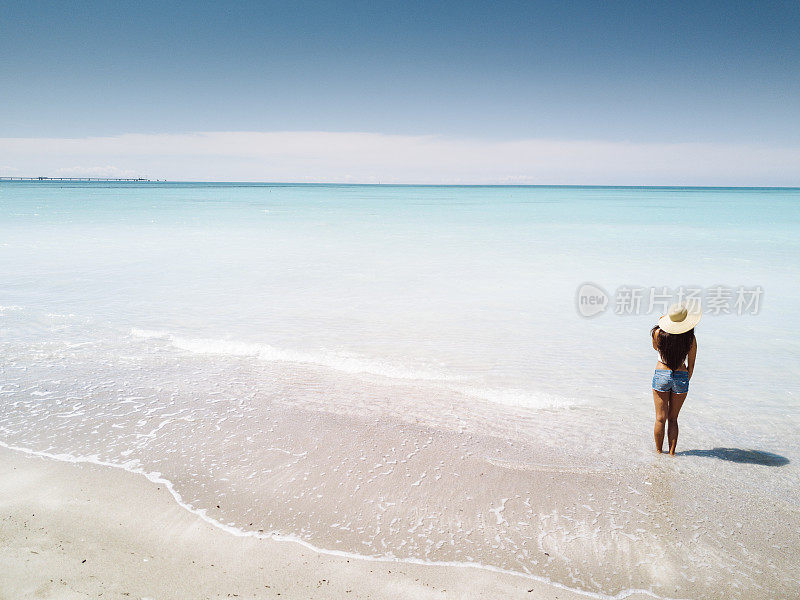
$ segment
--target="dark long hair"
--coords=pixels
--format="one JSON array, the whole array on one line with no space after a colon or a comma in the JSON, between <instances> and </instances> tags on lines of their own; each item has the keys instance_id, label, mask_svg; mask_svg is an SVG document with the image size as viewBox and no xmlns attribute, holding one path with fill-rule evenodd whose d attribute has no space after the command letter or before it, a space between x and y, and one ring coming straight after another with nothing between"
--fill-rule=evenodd
<instances>
[{"instance_id":1,"label":"dark long hair","mask_svg":"<svg viewBox=\"0 0 800 600\"><path fill-rule=\"evenodd\" d=\"M651 329L651 337L655 337L655 344L660 354L662 361L672 370L676 370L682 366L691 348L695 338L694 329L688 331L680 334L671 334L661 330L657 325Z\"/></svg>"}]
</instances>

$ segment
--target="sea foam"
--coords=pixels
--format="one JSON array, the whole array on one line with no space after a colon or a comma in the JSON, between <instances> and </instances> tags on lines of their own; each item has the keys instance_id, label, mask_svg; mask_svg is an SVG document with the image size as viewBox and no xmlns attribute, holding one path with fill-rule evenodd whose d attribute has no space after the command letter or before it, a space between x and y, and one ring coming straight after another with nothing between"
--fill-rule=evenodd
<instances>
[{"instance_id":1,"label":"sea foam","mask_svg":"<svg viewBox=\"0 0 800 600\"><path fill-rule=\"evenodd\" d=\"M270 362L290 362L318 366L350 374L366 374L395 379L437 381L452 381L457 379L445 373L421 369L413 369L343 353L329 352L314 352L280 349L268 344L206 338L188 338L177 336L165 331L134 328L129 333L135 338L164 340L175 348L198 354L251 357Z\"/></svg>"},{"instance_id":2,"label":"sea foam","mask_svg":"<svg viewBox=\"0 0 800 600\"><path fill-rule=\"evenodd\" d=\"M578 399L518 389L501 389L466 383L461 379L443 372L411 368L341 353L327 352L312 352L281 349L268 344L209 338L188 338L174 335L168 331L133 328L129 331L132 337L147 340L161 340L174 348L195 354L216 355L231 357L250 357L267 362L283 362L317 366L350 375L366 375L392 379L437 384L443 389L471 398L508 406L533 409L561 409L583 404Z\"/></svg>"}]
</instances>

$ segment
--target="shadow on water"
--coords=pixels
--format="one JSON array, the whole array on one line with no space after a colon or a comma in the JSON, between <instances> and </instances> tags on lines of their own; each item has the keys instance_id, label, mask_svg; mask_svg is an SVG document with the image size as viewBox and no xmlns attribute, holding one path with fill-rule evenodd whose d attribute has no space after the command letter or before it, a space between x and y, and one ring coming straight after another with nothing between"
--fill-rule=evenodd
<instances>
[{"instance_id":1,"label":"shadow on water","mask_svg":"<svg viewBox=\"0 0 800 600\"><path fill-rule=\"evenodd\" d=\"M790 462L788 458L777 454L758 450L752 450L733 448L718 447L713 449L703 450L689 450L676 452L677 455L688 456L692 456L711 457L733 462L770 466L784 466Z\"/></svg>"}]
</instances>

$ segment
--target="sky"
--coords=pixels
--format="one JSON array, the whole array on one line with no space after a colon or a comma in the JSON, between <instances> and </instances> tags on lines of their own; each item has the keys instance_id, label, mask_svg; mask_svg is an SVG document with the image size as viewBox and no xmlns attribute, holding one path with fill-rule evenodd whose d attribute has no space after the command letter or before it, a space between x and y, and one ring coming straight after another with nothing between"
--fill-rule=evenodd
<instances>
[{"instance_id":1,"label":"sky","mask_svg":"<svg viewBox=\"0 0 800 600\"><path fill-rule=\"evenodd\" d=\"M173 180L309 181L677 185L800 185L800 2L372 2L5 2L0 5L0 176L139 176Z\"/></svg>"}]
</instances>

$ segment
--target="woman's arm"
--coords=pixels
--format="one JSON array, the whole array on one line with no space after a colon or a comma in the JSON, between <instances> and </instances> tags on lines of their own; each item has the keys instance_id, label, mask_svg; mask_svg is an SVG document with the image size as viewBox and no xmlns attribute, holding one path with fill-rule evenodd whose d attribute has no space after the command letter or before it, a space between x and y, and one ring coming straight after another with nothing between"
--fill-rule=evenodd
<instances>
[{"instance_id":1,"label":"woman's arm","mask_svg":"<svg viewBox=\"0 0 800 600\"><path fill-rule=\"evenodd\" d=\"M687 365L688 369L689 379L691 379L693 373L697 351L697 343L695 338L689 351L687 359Z\"/></svg>"},{"instance_id":2,"label":"woman's arm","mask_svg":"<svg viewBox=\"0 0 800 600\"><path fill-rule=\"evenodd\" d=\"M652 345L654 349L654 350L658 351L657 340L657 335L658 329L654 327L651 331Z\"/></svg>"}]
</instances>

